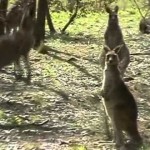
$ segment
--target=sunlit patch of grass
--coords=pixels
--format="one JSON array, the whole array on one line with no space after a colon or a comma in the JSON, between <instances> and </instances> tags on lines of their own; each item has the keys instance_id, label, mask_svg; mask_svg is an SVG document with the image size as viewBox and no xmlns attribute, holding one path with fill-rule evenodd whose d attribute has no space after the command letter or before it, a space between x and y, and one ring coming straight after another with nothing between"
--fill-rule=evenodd
<instances>
[{"instance_id":1,"label":"sunlit patch of grass","mask_svg":"<svg viewBox=\"0 0 150 150\"><path fill-rule=\"evenodd\" d=\"M80 33L83 33L84 35L88 35L92 33L93 31L93 35L97 34L97 30L98 32L100 28L99 29L99 24L102 23L101 16L103 14L95 13L88 13L90 14L86 14L84 17L79 14L77 16L70 26L68 27L66 31L69 32L70 35L76 35ZM52 12L52 16L54 24L54 25L57 29L58 31L63 28L65 24L69 21L70 17L70 14L68 12L64 12L58 13L54 12L53 14Z\"/></svg>"},{"instance_id":2,"label":"sunlit patch of grass","mask_svg":"<svg viewBox=\"0 0 150 150\"><path fill-rule=\"evenodd\" d=\"M9 121L10 123L16 125L14 124L18 125L22 124L24 122L23 119L18 116L15 115L7 119L8 123Z\"/></svg>"},{"instance_id":3,"label":"sunlit patch of grass","mask_svg":"<svg viewBox=\"0 0 150 150\"><path fill-rule=\"evenodd\" d=\"M43 70L44 76L49 76L52 80L52 81L56 82L54 81L58 79L58 77L62 77L61 76L66 74L66 75L71 73L75 73L74 68L74 66L67 63L68 62L64 62L60 60L55 59L57 60L54 60L52 64L45 66L45 69Z\"/></svg>"},{"instance_id":4,"label":"sunlit patch of grass","mask_svg":"<svg viewBox=\"0 0 150 150\"><path fill-rule=\"evenodd\" d=\"M3 124L7 123L11 124L18 125L22 124L24 121L19 115L15 115L10 113L5 113L2 111L0 111L0 119L2 124L5 123Z\"/></svg>"},{"instance_id":5,"label":"sunlit patch of grass","mask_svg":"<svg viewBox=\"0 0 150 150\"><path fill-rule=\"evenodd\" d=\"M52 17L55 28L56 26L58 31L59 30L63 28L65 25L67 21L68 23L69 17L70 19L70 14L67 12L61 11L61 13L55 12L52 13Z\"/></svg>"},{"instance_id":6,"label":"sunlit patch of grass","mask_svg":"<svg viewBox=\"0 0 150 150\"><path fill-rule=\"evenodd\" d=\"M23 150L36 150L40 149L40 145L42 144L35 142L27 142L29 143L24 143L22 146Z\"/></svg>"},{"instance_id":7,"label":"sunlit patch of grass","mask_svg":"<svg viewBox=\"0 0 150 150\"><path fill-rule=\"evenodd\" d=\"M125 29L130 31L131 30L133 31L134 29L134 32L138 32L139 27L139 23L141 18L140 13L139 15L136 9L135 10L131 9L127 9L127 11L120 11L119 14L120 24L122 28L127 28ZM133 11L132 13L130 12Z\"/></svg>"},{"instance_id":8,"label":"sunlit patch of grass","mask_svg":"<svg viewBox=\"0 0 150 150\"><path fill-rule=\"evenodd\" d=\"M0 120L8 118L7 117L7 116L3 110L0 110Z\"/></svg>"},{"instance_id":9,"label":"sunlit patch of grass","mask_svg":"<svg viewBox=\"0 0 150 150\"><path fill-rule=\"evenodd\" d=\"M43 72L43 76L46 77L48 76L53 79L53 78L57 78L58 74L57 70L55 65L51 64L53 65L46 65L44 68Z\"/></svg>"},{"instance_id":10,"label":"sunlit patch of grass","mask_svg":"<svg viewBox=\"0 0 150 150\"><path fill-rule=\"evenodd\" d=\"M44 91L39 91L36 93L32 93L32 100L29 101L37 105L38 106L43 107L41 106L45 106L45 102L46 104L44 97L48 96L47 95Z\"/></svg>"},{"instance_id":11,"label":"sunlit patch of grass","mask_svg":"<svg viewBox=\"0 0 150 150\"><path fill-rule=\"evenodd\" d=\"M77 52L76 48L77 50L78 48L78 54L82 53L86 53L80 45L78 46L71 44L70 46L70 43L66 44L61 44L60 40L59 42L54 40L54 42L50 43L48 43L48 46L53 45L54 49L54 50L51 51L49 48L48 52L50 53L50 57L52 57L51 61L50 61L44 65L43 72L44 77L48 77L48 76L53 80L57 79L58 77L59 76L64 73L66 74L69 73L74 72L74 65L70 64L69 61L70 58L74 57L75 54L72 53Z\"/></svg>"},{"instance_id":12,"label":"sunlit patch of grass","mask_svg":"<svg viewBox=\"0 0 150 150\"><path fill-rule=\"evenodd\" d=\"M35 122L40 120L44 118L42 117L44 116L38 115L33 114L35 115L30 115L30 120L31 118L32 122Z\"/></svg>"},{"instance_id":13,"label":"sunlit patch of grass","mask_svg":"<svg viewBox=\"0 0 150 150\"><path fill-rule=\"evenodd\" d=\"M18 115L8 114L4 114L4 117L1 119L3 119L1 123L4 124L2 123L3 121L5 125L5 123L16 125L19 125L23 123L25 121Z\"/></svg>"},{"instance_id":14,"label":"sunlit patch of grass","mask_svg":"<svg viewBox=\"0 0 150 150\"><path fill-rule=\"evenodd\" d=\"M71 35L75 35L83 33L83 36L88 35L97 35L97 33L100 29L100 26L98 26L102 23L101 19L100 14L96 13L92 14L90 13L83 17L78 17L69 29L69 31Z\"/></svg>"},{"instance_id":15,"label":"sunlit patch of grass","mask_svg":"<svg viewBox=\"0 0 150 150\"><path fill-rule=\"evenodd\" d=\"M0 143L0 149L2 150L6 150L7 148L7 144Z\"/></svg>"},{"instance_id":16,"label":"sunlit patch of grass","mask_svg":"<svg viewBox=\"0 0 150 150\"><path fill-rule=\"evenodd\" d=\"M85 145L81 145L75 144L71 146L70 145L71 150L87 150L87 147Z\"/></svg>"}]
</instances>

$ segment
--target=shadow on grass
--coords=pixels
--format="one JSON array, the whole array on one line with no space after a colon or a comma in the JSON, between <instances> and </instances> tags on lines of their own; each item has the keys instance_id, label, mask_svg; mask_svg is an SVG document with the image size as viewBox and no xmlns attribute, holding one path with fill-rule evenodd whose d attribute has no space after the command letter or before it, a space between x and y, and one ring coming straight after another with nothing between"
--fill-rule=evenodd
<instances>
[{"instance_id":1,"label":"shadow on grass","mask_svg":"<svg viewBox=\"0 0 150 150\"><path fill-rule=\"evenodd\" d=\"M57 90L53 88L48 88L50 91L55 93L61 97L65 100L69 100L69 96L68 93L64 92L66 91L60 90L62 89Z\"/></svg>"},{"instance_id":2,"label":"shadow on grass","mask_svg":"<svg viewBox=\"0 0 150 150\"><path fill-rule=\"evenodd\" d=\"M49 52L53 52L59 54L63 54L67 56L78 58L80 59L81 57L82 56L78 56L78 55L65 52L62 52L58 50L51 48L47 46L45 46L48 51ZM82 57L83 60L86 60L94 64L99 64L99 62L93 59ZM50 53L49 55L51 55Z\"/></svg>"},{"instance_id":3,"label":"shadow on grass","mask_svg":"<svg viewBox=\"0 0 150 150\"><path fill-rule=\"evenodd\" d=\"M50 56L61 61L66 62L72 65L77 68L80 72L83 72L86 76L94 78L95 80L99 80L99 78L98 77L91 74L82 66L79 65L72 61L69 61L58 56L53 54L49 54L49 56Z\"/></svg>"},{"instance_id":4,"label":"shadow on grass","mask_svg":"<svg viewBox=\"0 0 150 150\"><path fill-rule=\"evenodd\" d=\"M91 43L89 44L95 43L93 44L98 43L98 38L93 36L94 35L83 35L83 33L81 33L75 36L71 36L68 34L62 34L48 35L47 34L46 39L54 39L54 40L58 39L62 40L63 43L67 43L71 42L76 43L88 44Z\"/></svg>"},{"instance_id":5,"label":"shadow on grass","mask_svg":"<svg viewBox=\"0 0 150 150\"><path fill-rule=\"evenodd\" d=\"M12 113L14 112L15 114L17 113L21 114L19 113L25 112L27 108L31 106L31 105L26 104L19 102L11 100L11 101L6 100L2 98L4 100L0 101L0 108L3 110L11 110L11 114Z\"/></svg>"}]
</instances>

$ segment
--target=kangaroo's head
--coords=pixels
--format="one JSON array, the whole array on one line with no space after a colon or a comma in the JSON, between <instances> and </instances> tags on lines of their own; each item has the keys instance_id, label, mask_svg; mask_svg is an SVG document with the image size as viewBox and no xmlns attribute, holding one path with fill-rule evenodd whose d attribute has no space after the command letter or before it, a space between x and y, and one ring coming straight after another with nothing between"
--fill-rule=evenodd
<instances>
[{"instance_id":1,"label":"kangaroo's head","mask_svg":"<svg viewBox=\"0 0 150 150\"><path fill-rule=\"evenodd\" d=\"M116 6L113 11L109 6L106 5L105 8L106 11L109 15L109 23L118 23L118 12L119 8L120 7Z\"/></svg>"},{"instance_id":2,"label":"kangaroo's head","mask_svg":"<svg viewBox=\"0 0 150 150\"><path fill-rule=\"evenodd\" d=\"M20 25L20 29L25 31L29 31L33 29L34 23L34 18L35 12L34 8L33 3L28 3L26 7L24 9L24 13L23 13Z\"/></svg>"},{"instance_id":3,"label":"kangaroo's head","mask_svg":"<svg viewBox=\"0 0 150 150\"><path fill-rule=\"evenodd\" d=\"M108 46L104 46L104 49L106 53L105 61L105 65L108 66L118 66L119 62L119 59L118 54L120 50L123 45L118 45L120 46L117 46L113 49L111 50Z\"/></svg>"}]
</instances>

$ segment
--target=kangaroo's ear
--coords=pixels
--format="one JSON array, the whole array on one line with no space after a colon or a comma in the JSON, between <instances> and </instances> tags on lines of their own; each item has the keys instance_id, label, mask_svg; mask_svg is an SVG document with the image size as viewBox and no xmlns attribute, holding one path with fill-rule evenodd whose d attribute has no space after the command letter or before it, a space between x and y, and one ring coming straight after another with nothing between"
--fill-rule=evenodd
<instances>
[{"instance_id":1,"label":"kangaroo's ear","mask_svg":"<svg viewBox=\"0 0 150 150\"><path fill-rule=\"evenodd\" d=\"M115 6L114 10L117 14L118 13L119 7L120 6Z\"/></svg>"},{"instance_id":2,"label":"kangaroo's ear","mask_svg":"<svg viewBox=\"0 0 150 150\"><path fill-rule=\"evenodd\" d=\"M107 54L108 51L111 51L111 49L106 45L104 45L104 50Z\"/></svg>"},{"instance_id":3,"label":"kangaroo's ear","mask_svg":"<svg viewBox=\"0 0 150 150\"><path fill-rule=\"evenodd\" d=\"M123 46L125 44L122 44L117 46L112 50L116 52L114 53L119 53L119 52Z\"/></svg>"},{"instance_id":4,"label":"kangaroo's ear","mask_svg":"<svg viewBox=\"0 0 150 150\"><path fill-rule=\"evenodd\" d=\"M105 8L106 12L110 14L112 11L109 6L105 4Z\"/></svg>"}]
</instances>

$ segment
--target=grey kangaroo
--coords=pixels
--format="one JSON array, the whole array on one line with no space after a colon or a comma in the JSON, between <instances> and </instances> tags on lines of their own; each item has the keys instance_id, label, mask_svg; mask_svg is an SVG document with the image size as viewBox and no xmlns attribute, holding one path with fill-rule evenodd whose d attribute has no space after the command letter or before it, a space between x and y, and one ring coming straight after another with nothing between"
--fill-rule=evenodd
<instances>
[{"instance_id":1,"label":"grey kangaroo","mask_svg":"<svg viewBox=\"0 0 150 150\"><path fill-rule=\"evenodd\" d=\"M116 146L123 149L123 147L130 146L132 145L135 149L135 147L138 148L142 145L142 139L138 131L137 122L137 114L138 112L136 102L132 94L128 88L125 84L121 76L121 74L119 68L119 64L120 60L119 59L119 53L120 51L124 45L121 45L111 49L107 46L104 47L105 53L106 53L105 62L105 66L103 74L103 78L102 89L101 93L104 99L104 102L107 113L111 120L113 126L115 138ZM125 131L129 137L131 139L125 144L124 142L123 131ZM134 150L133 147L132 150Z\"/></svg>"},{"instance_id":2,"label":"grey kangaroo","mask_svg":"<svg viewBox=\"0 0 150 150\"><path fill-rule=\"evenodd\" d=\"M16 79L20 79L22 76L22 72L20 64L20 59L22 58L23 61L27 70L27 82L30 82L31 76L30 64L29 63L28 56L30 49L31 49L34 42L33 30L34 24L34 13L32 8L32 4L29 4L31 5L25 7L21 22L19 28L19 30L11 34L7 34L3 36L0 37L0 69L8 65L13 62L14 62L14 67L15 75Z\"/></svg>"},{"instance_id":3,"label":"grey kangaroo","mask_svg":"<svg viewBox=\"0 0 150 150\"><path fill-rule=\"evenodd\" d=\"M123 76L130 61L130 57L129 50L126 45L124 41L123 36L121 29L119 25L118 14L119 7L117 6L112 10L107 6L105 6L106 12L109 14L108 25L104 35L105 43L105 45L109 46L112 50L113 49L118 45L124 44L123 45L121 49L118 54L120 61L119 66L122 76ZM104 68L105 62L105 54L106 54L105 50L103 50L100 56L100 63L102 67L103 68Z\"/></svg>"}]
</instances>

